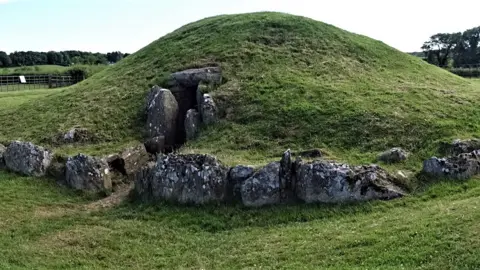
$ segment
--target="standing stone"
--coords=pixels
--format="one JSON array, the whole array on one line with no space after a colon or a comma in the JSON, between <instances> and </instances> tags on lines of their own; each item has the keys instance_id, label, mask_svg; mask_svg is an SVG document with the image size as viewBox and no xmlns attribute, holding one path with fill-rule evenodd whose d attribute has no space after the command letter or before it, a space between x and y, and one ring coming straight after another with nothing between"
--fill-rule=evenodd
<instances>
[{"instance_id":1,"label":"standing stone","mask_svg":"<svg viewBox=\"0 0 480 270\"><path fill-rule=\"evenodd\" d=\"M337 203L361 201L376 199L391 199L403 196L404 192L392 183L393 177L377 166L361 166L352 168L344 164L331 163L324 161L316 161L316 162L305 164L300 164L297 173L296 193L298 198L307 203Z\"/></svg>"},{"instance_id":2,"label":"standing stone","mask_svg":"<svg viewBox=\"0 0 480 270\"><path fill-rule=\"evenodd\" d=\"M110 192L112 189L112 184L108 163L104 160L82 154L78 155L73 157L69 157L66 163L66 177L65 181L67 186L77 190L80 190L92 192Z\"/></svg>"},{"instance_id":3,"label":"standing stone","mask_svg":"<svg viewBox=\"0 0 480 270\"><path fill-rule=\"evenodd\" d=\"M203 95L207 92L208 86L208 85L202 82L202 83L199 84L196 91L196 100L198 111L201 117L201 108L203 101Z\"/></svg>"},{"instance_id":4,"label":"standing stone","mask_svg":"<svg viewBox=\"0 0 480 270\"><path fill-rule=\"evenodd\" d=\"M29 176L41 177L45 175L50 164L52 159L52 155L49 151L42 147L34 145L28 142L13 141L7 148L3 156L5 161L6 166L9 170Z\"/></svg>"},{"instance_id":5,"label":"standing stone","mask_svg":"<svg viewBox=\"0 0 480 270\"><path fill-rule=\"evenodd\" d=\"M145 200L159 201L163 200L176 202L182 204L203 204L224 202L226 199L228 168L224 166L214 157L207 155L168 155L159 156L154 167L138 173L135 187L136 197Z\"/></svg>"},{"instance_id":6,"label":"standing stone","mask_svg":"<svg viewBox=\"0 0 480 270\"><path fill-rule=\"evenodd\" d=\"M203 99L203 101L201 107L201 113L202 119L204 124L208 125L217 122L217 108L215 103L212 97L208 94L204 94Z\"/></svg>"},{"instance_id":7,"label":"standing stone","mask_svg":"<svg viewBox=\"0 0 480 270\"><path fill-rule=\"evenodd\" d=\"M179 109L178 104L174 96L169 90L154 86L149 93L147 100L147 134L149 138L152 138L160 136L165 136L165 143L170 146L175 144L176 128L176 121Z\"/></svg>"},{"instance_id":8,"label":"standing stone","mask_svg":"<svg viewBox=\"0 0 480 270\"><path fill-rule=\"evenodd\" d=\"M147 152L154 155L161 153L163 153L165 149L165 136L158 136L153 138L152 138L145 141L144 145L146 149Z\"/></svg>"},{"instance_id":9,"label":"standing stone","mask_svg":"<svg viewBox=\"0 0 480 270\"><path fill-rule=\"evenodd\" d=\"M242 201L245 206L252 207L260 207L260 206L277 204L281 202L279 173L280 169L280 162L274 162L269 164L256 173L251 177L243 182L241 189L241 193Z\"/></svg>"},{"instance_id":10,"label":"standing stone","mask_svg":"<svg viewBox=\"0 0 480 270\"><path fill-rule=\"evenodd\" d=\"M380 154L377 159L386 163L397 163L406 160L408 156L408 153L404 150L401 148L400 148L396 147L398 148L393 148Z\"/></svg>"},{"instance_id":11,"label":"standing stone","mask_svg":"<svg viewBox=\"0 0 480 270\"><path fill-rule=\"evenodd\" d=\"M228 184L228 190L227 194L231 199L231 201L241 201L241 187L244 181L251 177L254 173L254 168L251 166L238 165L230 169L229 173Z\"/></svg>"},{"instance_id":12,"label":"standing stone","mask_svg":"<svg viewBox=\"0 0 480 270\"><path fill-rule=\"evenodd\" d=\"M6 147L4 145L0 144L0 170L4 170L6 167L5 163L4 154L6 151Z\"/></svg>"},{"instance_id":13,"label":"standing stone","mask_svg":"<svg viewBox=\"0 0 480 270\"><path fill-rule=\"evenodd\" d=\"M187 141L188 140L193 140L197 135L201 120L200 117L199 113L195 109L191 109L187 111L187 112L184 123L186 134Z\"/></svg>"}]
</instances>

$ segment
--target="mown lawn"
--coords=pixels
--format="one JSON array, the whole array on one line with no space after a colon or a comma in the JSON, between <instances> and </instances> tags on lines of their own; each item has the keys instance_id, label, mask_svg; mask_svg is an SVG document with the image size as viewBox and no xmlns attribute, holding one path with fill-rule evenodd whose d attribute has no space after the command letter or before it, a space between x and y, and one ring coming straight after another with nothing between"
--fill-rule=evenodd
<instances>
[{"instance_id":1,"label":"mown lawn","mask_svg":"<svg viewBox=\"0 0 480 270\"><path fill-rule=\"evenodd\" d=\"M478 258L480 251L480 200L480 183L477 179L459 183L440 183L430 188L423 194L388 202L375 202L358 205L331 206L323 205L282 206L259 209L244 209L232 206L182 207L168 205L146 206L126 202L113 208L101 209L92 206L92 200L58 187L50 181L20 177L3 173L0 178L0 269L7 269L189 269L404 269L478 269L480 265Z\"/></svg>"}]
</instances>

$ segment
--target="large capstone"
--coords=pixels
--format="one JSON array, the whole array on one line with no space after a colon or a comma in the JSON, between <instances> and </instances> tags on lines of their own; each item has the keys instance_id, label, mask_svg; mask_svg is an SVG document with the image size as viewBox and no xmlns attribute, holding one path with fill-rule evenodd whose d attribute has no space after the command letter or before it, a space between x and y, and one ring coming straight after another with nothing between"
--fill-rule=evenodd
<instances>
[{"instance_id":1,"label":"large capstone","mask_svg":"<svg viewBox=\"0 0 480 270\"><path fill-rule=\"evenodd\" d=\"M204 67L206 68L190 69L186 70L177 72L171 74L170 79L168 83L169 87L180 86L187 88L192 88L192 87L196 88L199 84L201 82L218 85L221 84L222 79L222 75L220 67Z\"/></svg>"},{"instance_id":2,"label":"large capstone","mask_svg":"<svg viewBox=\"0 0 480 270\"><path fill-rule=\"evenodd\" d=\"M203 101L201 105L201 115L203 123L207 125L217 122L217 107L212 97L208 94L204 94L203 99Z\"/></svg>"},{"instance_id":3,"label":"large capstone","mask_svg":"<svg viewBox=\"0 0 480 270\"><path fill-rule=\"evenodd\" d=\"M441 158L433 157L429 159L424 161L423 166L423 173L434 177L443 178L455 179L462 180L470 178L475 175L480 174L480 150L476 150L469 153L461 154L453 157Z\"/></svg>"},{"instance_id":4,"label":"large capstone","mask_svg":"<svg viewBox=\"0 0 480 270\"><path fill-rule=\"evenodd\" d=\"M194 140L197 135L199 128L201 122L200 115L196 109L190 109L189 111L188 109L184 122L186 135L186 139L189 140Z\"/></svg>"},{"instance_id":5,"label":"large capstone","mask_svg":"<svg viewBox=\"0 0 480 270\"><path fill-rule=\"evenodd\" d=\"M38 177L45 176L47 170L50 165L52 159L52 155L49 151L42 147L33 144L28 142L13 141L7 148L3 156L6 166L9 170L29 176L33 176Z\"/></svg>"},{"instance_id":6,"label":"large capstone","mask_svg":"<svg viewBox=\"0 0 480 270\"><path fill-rule=\"evenodd\" d=\"M137 179L135 182L135 196L143 200L159 201L163 200L175 202L182 204L202 204L223 202L226 200L228 168L223 165L213 156L192 154L190 155L163 155L159 156L154 167L145 169L137 174Z\"/></svg>"},{"instance_id":7,"label":"large capstone","mask_svg":"<svg viewBox=\"0 0 480 270\"><path fill-rule=\"evenodd\" d=\"M296 187L296 193L297 197L307 203L337 203L363 201L377 199L393 199L401 196L405 193L393 183L394 178L382 169L374 165L368 166L353 167L343 164L332 163L325 161L317 161L310 163L300 163L297 168Z\"/></svg>"},{"instance_id":8,"label":"large capstone","mask_svg":"<svg viewBox=\"0 0 480 270\"><path fill-rule=\"evenodd\" d=\"M176 124L178 112L178 104L174 96L169 90L154 86L148 95L147 100L146 113L147 111L147 136L150 138L161 136L165 136L165 143L170 146L175 144L176 140Z\"/></svg>"},{"instance_id":9,"label":"large capstone","mask_svg":"<svg viewBox=\"0 0 480 270\"><path fill-rule=\"evenodd\" d=\"M280 162L274 162L269 164L260 170L251 177L244 181L241 187L241 193L242 201L245 206L254 207L277 204L281 202L280 189L280 181L279 177L280 169Z\"/></svg>"},{"instance_id":10,"label":"large capstone","mask_svg":"<svg viewBox=\"0 0 480 270\"><path fill-rule=\"evenodd\" d=\"M0 144L0 170L2 170L6 168L4 156L4 154L6 151L6 147L4 145Z\"/></svg>"},{"instance_id":11,"label":"large capstone","mask_svg":"<svg viewBox=\"0 0 480 270\"><path fill-rule=\"evenodd\" d=\"M104 192L109 193L112 189L112 183L108 164L106 160L101 159L81 154L78 155L73 157L69 157L66 163L65 176L65 182L67 186L77 190L81 190L91 192Z\"/></svg>"}]
</instances>

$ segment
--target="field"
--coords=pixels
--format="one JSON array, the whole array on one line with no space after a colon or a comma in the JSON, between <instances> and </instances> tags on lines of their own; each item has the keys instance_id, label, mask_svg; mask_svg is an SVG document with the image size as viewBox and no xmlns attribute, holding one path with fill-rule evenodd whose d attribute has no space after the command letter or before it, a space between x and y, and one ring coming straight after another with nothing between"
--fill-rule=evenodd
<instances>
[{"instance_id":1,"label":"field","mask_svg":"<svg viewBox=\"0 0 480 270\"><path fill-rule=\"evenodd\" d=\"M398 145L412 152L409 160L395 165L379 164L392 172L400 170L413 173L406 183L411 194L402 199L343 205L298 205L246 209L239 206L177 206L168 204L144 205L128 200L128 187L103 200L57 186L52 180L23 177L4 172L0 175L0 269L363 269L479 269L480 239L480 177L465 181L446 181L435 179L428 183L415 177L424 159L438 154L438 144L458 138L472 138L480 134L480 80L462 78L366 37L353 34L329 25L304 18L278 13L251 14L218 16L187 25L163 37L113 66L108 67L76 85L64 89L22 91L0 93L0 141L19 139L31 141L51 148L58 154L72 155L80 152L95 155L110 154L128 145L140 142L143 128L142 110L146 93L153 84L162 84L171 72L211 64L220 65L224 71L225 82L211 93L221 110L221 122L209 127L203 127L199 138L186 144L182 152L212 153L228 165L241 164L261 165L276 159L287 148L294 150L321 148L328 158L357 165L373 163L378 152ZM99 138L99 143L57 147L48 144L48 139L76 125L87 128Z\"/></svg>"},{"instance_id":2,"label":"field","mask_svg":"<svg viewBox=\"0 0 480 270\"><path fill-rule=\"evenodd\" d=\"M103 65L91 65L93 66L85 65L77 65L68 67L55 65L41 65L37 66L28 66L18 67L0 68L0 75L12 75L12 74L16 75L39 74L59 74L64 73L73 67L78 68L84 68L88 70L92 74L93 74L102 70L107 66Z\"/></svg>"}]
</instances>

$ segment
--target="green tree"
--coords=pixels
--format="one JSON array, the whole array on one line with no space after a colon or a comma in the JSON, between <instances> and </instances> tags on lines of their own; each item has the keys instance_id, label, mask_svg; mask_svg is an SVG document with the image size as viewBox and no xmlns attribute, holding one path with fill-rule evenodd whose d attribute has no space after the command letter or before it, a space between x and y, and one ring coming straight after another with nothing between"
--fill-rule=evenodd
<instances>
[{"instance_id":1,"label":"green tree","mask_svg":"<svg viewBox=\"0 0 480 270\"><path fill-rule=\"evenodd\" d=\"M12 65L12 63L11 59L8 54L2 51L0 51L0 67L8 67Z\"/></svg>"},{"instance_id":2,"label":"green tree","mask_svg":"<svg viewBox=\"0 0 480 270\"><path fill-rule=\"evenodd\" d=\"M447 66L450 57L457 44L460 42L462 34L460 33L455 33L451 34L447 33L440 33L430 37L430 39L423 44L422 49L424 52L428 62L442 67Z\"/></svg>"}]
</instances>

